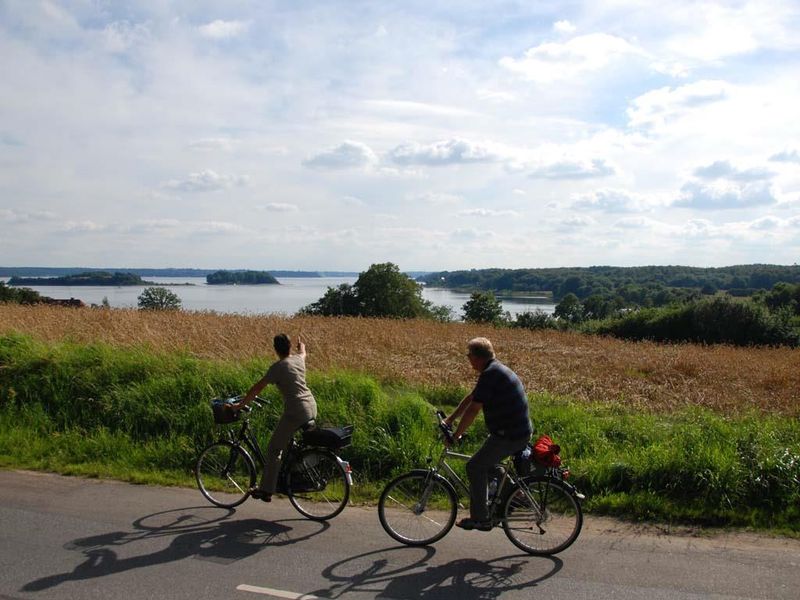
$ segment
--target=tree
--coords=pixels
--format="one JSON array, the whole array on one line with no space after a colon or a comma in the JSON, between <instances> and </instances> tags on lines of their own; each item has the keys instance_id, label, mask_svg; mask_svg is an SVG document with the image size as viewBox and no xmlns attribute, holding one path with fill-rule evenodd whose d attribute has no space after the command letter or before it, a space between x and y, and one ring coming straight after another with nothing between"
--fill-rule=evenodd
<instances>
[{"instance_id":1,"label":"tree","mask_svg":"<svg viewBox=\"0 0 800 600\"><path fill-rule=\"evenodd\" d=\"M376 317L390 317L409 318L429 316L429 305L421 296L422 286L401 272L396 264L388 262L379 264L373 264L367 271L360 274L355 284L363 316Z\"/></svg>"},{"instance_id":2,"label":"tree","mask_svg":"<svg viewBox=\"0 0 800 600\"><path fill-rule=\"evenodd\" d=\"M493 292L480 292L476 291L471 294L470 298L462 307L464 314L464 321L472 323L492 323L497 324L503 322L503 311L501 302L495 296Z\"/></svg>"},{"instance_id":3,"label":"tree","mask_svg":"<svg viewBox=\"0 0 800 600\"><path fill-rule=\"evenodd\" d=\"M0 281L0 303L36 304L43 300L39 293L28 288L16 288L6 285L5 282Z\"/></svg>"},{"instance_id":4,"label":"tree","mask_svg":"<svg viewBox=\"0 0 800 600\"><path fill-rule=\"evenodd\" d=\"M559 302L554 311L555 316L571 323L580 323L584 318L584 311L583 307L575 294L569 293Z\"/></svg>"},{"instance_id":5,"label":"tree","mask_svg":"<svg viewBox=\"0 0 800 600\"><path fill-rule=\"evenodd\" d=\"M179 310L181 307L181 300L174 292L162 287L149 287L144 289L142 293L138 298L138 305L140 309L147 310Z\"/></svg>"},{"instance_id":6,"label":"tree","mask_svg":"<svg viewBox=\"0 0 800 600\"><path fill-rule=\"evenodd\" d=\"M301 314L326 316L356 316L360 314L360 308L355 288L348 284L342 284L335 288L328 287L325 294L317 301L307 306L303 307L300 311Z\"/></svg>"},{"instance_id":7,"label":"tree","mask_svg":"<svg viewBox=\"0 0 800 600\"><path fill-rule=\"evenodd\" d=\"M324 296L317 301L301 309L302 314L329 316L351 316L405 318L433 318L439 320L449 320L450 314L446 307L437 307L422 298L422 286L401 272L396 264L390 263L372 264L367 271L361 273L354 285L343 284L336 288L329 288Z\"/></svg>"}]
</instances>

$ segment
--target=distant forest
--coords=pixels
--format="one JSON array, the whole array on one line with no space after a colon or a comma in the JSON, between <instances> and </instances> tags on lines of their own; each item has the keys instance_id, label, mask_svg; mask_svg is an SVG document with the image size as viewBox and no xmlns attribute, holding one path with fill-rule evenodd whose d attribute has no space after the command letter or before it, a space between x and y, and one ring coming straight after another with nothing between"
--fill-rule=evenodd
<instances>
[{"instance_id":1,"label":"distant forest","mask_svg":"<svg viewBox=\"0 0 800 600\"><path fill-rule=\"evenodd\" d=\"M74 275L86 272L109 271L124 273L132 273L144 277L204 277L219 270L217 269L171 268L100 268L70 267L6 267L0 266L0 277L48 277ZM346 271L306 271L284 270L266 270L276 277L355 277L359 273Z\"/></svg>"},{"instance_id":2,"label":"distant forest","mask_svg":"<svg viewBox=\"0 0 800 600\"><path fill-rule=\"evenodd\" d=\"M771 289L777 282L800 284L800 265L785 266L760 264L715 268L705 268L678 266L613 267L603 266L580 268L508 269L489 269L435 272L418 278L428 286L471 291L477 290L501 293L525 292L530 293L538 292L550 294L556 302L571 293L583 300L592 296L617 296L640 305L663 305L696 293L709 295L723 290L734 296L750 296L761 290Z\"/></svg>"},{"instance_id":3,"label":"distant forest","mask_svg":"<svg viewBox=\"0 0 800 600\"><path fill-rule=\"evenodd\" d=\"M139 275L130 273L99 271L92 271L56 277L27 277L12 276L8 282L9 286L24 286L28 285L43 286L134 286L149 285L151 282L144 281Z\"/></svg>"}]
</instances>

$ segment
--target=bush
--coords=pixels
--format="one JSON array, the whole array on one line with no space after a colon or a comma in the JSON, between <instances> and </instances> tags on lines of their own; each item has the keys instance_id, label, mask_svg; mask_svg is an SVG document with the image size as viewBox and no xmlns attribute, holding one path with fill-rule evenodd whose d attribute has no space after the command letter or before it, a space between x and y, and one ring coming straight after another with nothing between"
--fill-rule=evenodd
<instances>
[{"instance_id":1,"label":"bush","mask_svg":"<svg viewBox=\"0 0 800 600\"><path fill-rule=\"evenodd\" d=\"M752 345L784 345L797 346L800 342L800 337L788 319L782 314L772 314L763 306L750 301L736 300L724 294L689 304L659 309L644 309L632 312L622 317L585 325L583 330L590 333L607 334L627 339L682 342L686 341L712 344L725 343L743 346Z\"/></svg>"},{"instance_id":2,"label":"bush","mask_svg":"<svg viewBox=\"0 0 800 600\"><path fill-rule=\"evenodd\" d=\"M532 312L526 312L518 314L513 324L513 327L533 330L548 329L559 329L559 321L552 316L539 308Z\"/></svg>"}]
</instances>

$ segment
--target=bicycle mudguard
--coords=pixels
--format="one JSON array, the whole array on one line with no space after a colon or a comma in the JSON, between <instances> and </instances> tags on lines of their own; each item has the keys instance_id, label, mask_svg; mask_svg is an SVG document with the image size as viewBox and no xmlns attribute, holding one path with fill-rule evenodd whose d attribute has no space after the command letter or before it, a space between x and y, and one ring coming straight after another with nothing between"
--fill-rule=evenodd
<instances>
[{"instance_id":1,"label":"bicycle mudguard","mask_svg":"<svg viewBox=\"0 0 800 600\"><path fill-rule=\"evenodd\" d=\"M546 475L536 475L522 478L522 481L526 484L532 483L536 481L544 481L551 480L560 485L572 496L579 500L585 500L585 495L581 493L571 484L563 479Z\"/></svg>"}]
</instances>

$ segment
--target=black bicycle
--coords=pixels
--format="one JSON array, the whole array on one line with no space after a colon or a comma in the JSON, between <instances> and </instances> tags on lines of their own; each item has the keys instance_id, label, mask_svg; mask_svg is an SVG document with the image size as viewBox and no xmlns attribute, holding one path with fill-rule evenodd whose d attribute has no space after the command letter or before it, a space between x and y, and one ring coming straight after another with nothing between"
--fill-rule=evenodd
<instances>
[{"instance_id":1,"label":"black bicycle","mask_svg":"<svg viewBox=\"0 0 800 600\"><path fill-rule=\"evenodd\" d=\"M352 484L352 473L349 463L341 459L334 450L350 444L353 426L338 428L319 428L311 421L296 432L291 440L279 472L277 493L285 494L298 512L310 519L321 521L336 517L347 505ZM269 402L257 396L250 406L234 411L229 405L240 398L212 401L215 422L219 424L241 423L238 428L224 428L219 439L202 450L195 464L195 475L198 486L204 497L216 506L230 508L240 505L248 498L257 478L256 460L262 469L266 458L250 426L249 419L254 406L262 408Z\"/></svg>"},{"instance_id":2,"label":"black bicycle","mask_svg":"<svg viewBox=\"0 0 800 600\"><path fill-rule=\"evenodd\" d=\"M565 481L569 471L560 467L535 467L528 458L508 458L502 465L504 471L489 502L489 514L493 527L502 526L506 535L515 546L532 555L550 555L563 551L577 539L582 527L583 519L580 501L585 498L573 486ZM448 533L455 523L458 506L457 487L469 498L469 488L446 462L448 457L469 461L472 456L453 451L445 445L437 462L433 462L432 452L428 459L430 466L425 469L417 469L401 475L389 482L381 494L378 505L379 520L384 529L392 538L406 545L417 546L427 545L438 541ZM439 440L446 439L453 445L453 432L444 422L445 415L437 410L439 433Z\"/></svg>"}]
</instances>

